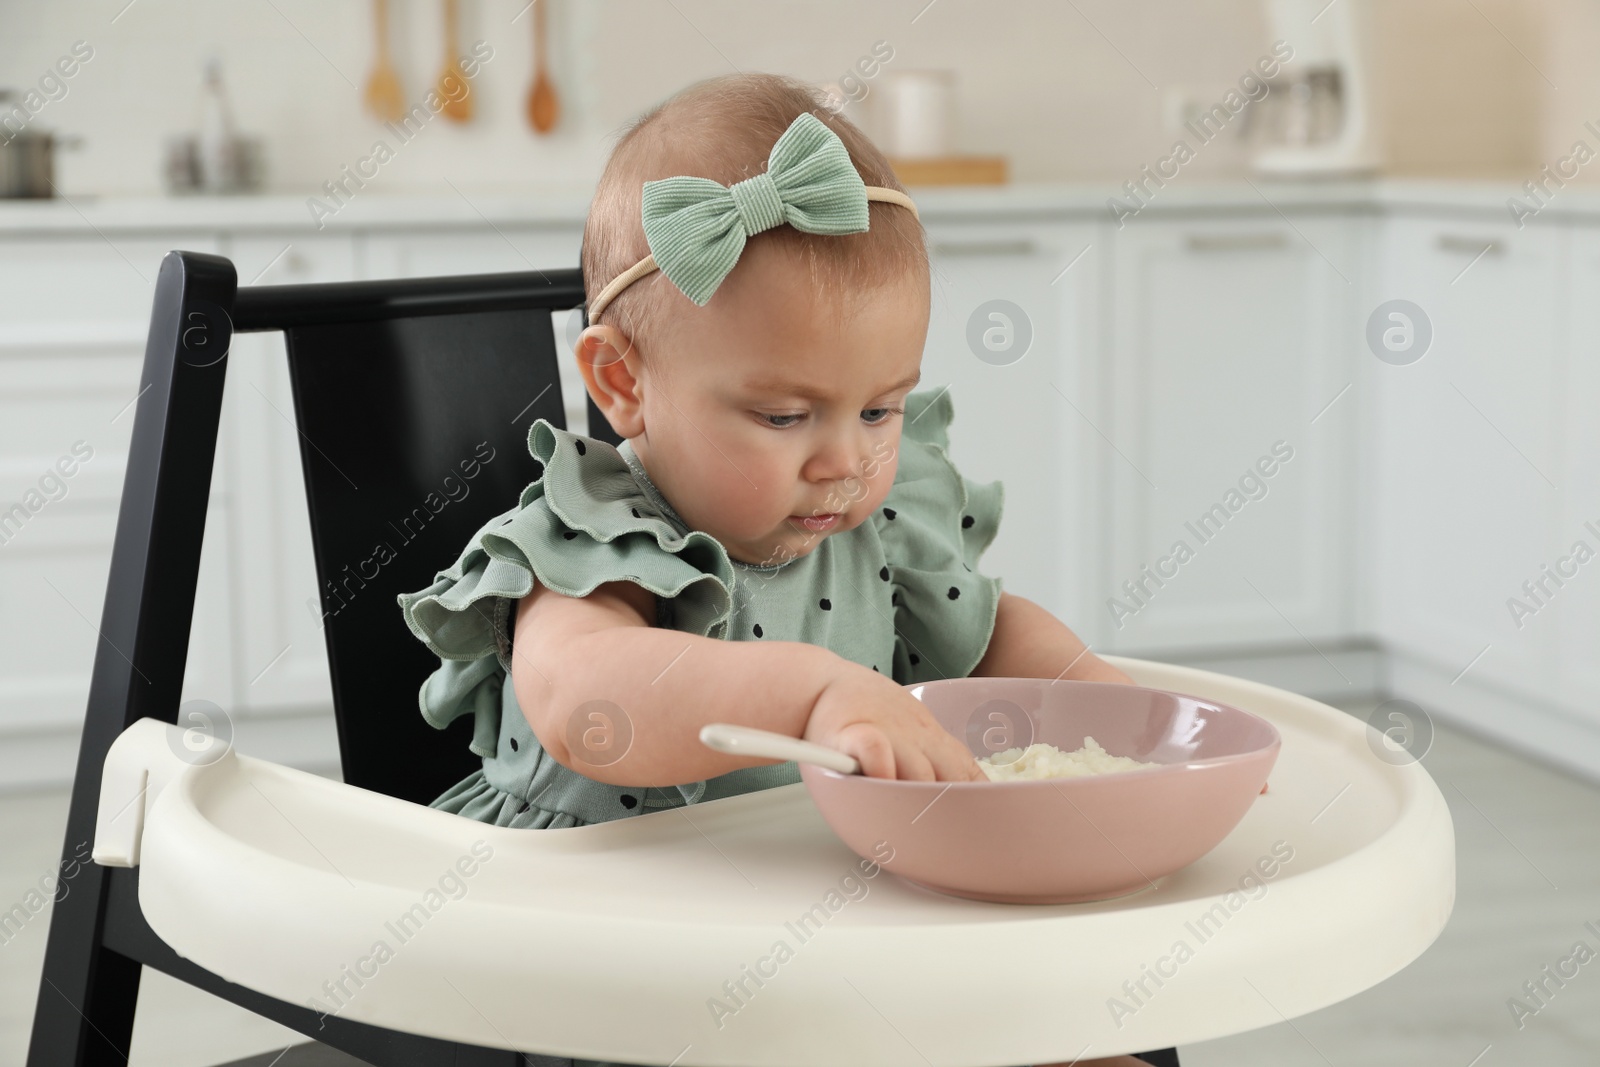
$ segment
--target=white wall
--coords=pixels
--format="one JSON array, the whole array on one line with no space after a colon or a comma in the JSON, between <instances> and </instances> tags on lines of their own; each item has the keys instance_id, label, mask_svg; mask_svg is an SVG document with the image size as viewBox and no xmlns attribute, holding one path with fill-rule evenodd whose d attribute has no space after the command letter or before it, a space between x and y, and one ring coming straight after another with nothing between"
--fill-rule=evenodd
<instances>
[{"instance_id":1,"label":"white wall","mask_svg":"<svg viewBox=\"0 0 1600 1067\"><path fill-rule=\"evenodd\" d=\"M477 81L479 119L463 128L436 121L379 173L383 190L453 192L541 181L593 182L614 132L629 118L689 82L738 68L780 71L821 83L837 77L881 39L894 46L893 67L949 67L959 72L961 148L1009 156L1017 180L1125 179L1170 147L1163 116L1168 93L1220 94L1269 46L1260 0L934 0L787 0L551 0L552 64L565 111L557 134L537 139L525 124L521 107L531 76L531 17L520 0L463 0L462 47L483 38L496 52ZM222 57L241 126L267 138L272 191L309 193L368 151L384 129L360 110L361 90L372 62L371 7L366 2L110 0L63 4L0 0L0 86L30 87L79 39L94 47L94 56L34 121L38 126L85 137L85 147L61 155L59 184L67 196L159 192L161 142L192 125L201 62L213 49ZM1390 113L1388 140L1393 172L1525 175L1581 125L1600 21L1581 0L1377 0L1373 52ZM442 65L441 4L394 0L394 48L408 99L420 100ZM1243 173L1244 155L1235 145L1205 152L1192 169L1220 177Z\"/></svg>"}]
</instances>

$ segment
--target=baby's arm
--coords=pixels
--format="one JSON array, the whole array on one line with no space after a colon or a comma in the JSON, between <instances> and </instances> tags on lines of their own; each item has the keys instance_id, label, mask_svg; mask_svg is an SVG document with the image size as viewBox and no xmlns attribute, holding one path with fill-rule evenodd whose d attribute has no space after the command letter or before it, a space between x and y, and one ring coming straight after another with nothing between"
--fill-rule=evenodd
<instances>
[{"instance_id":1,"label":"baby's arm","mask_svg":"<svg viewBox=\"0 0 1600 1067\"><path fill-rule=\"evenodd\" d=\"M1002 591L991 639L985 654L970 674L974 676L1041 678L1104 681L1132 684L1132 679L1123 672L1095 656L1073 632L1044 608L1020 596Z\"/></svg>"},{"instance_id":2,"label":"baby's arm","mask_svg":"<svg viewBox=\"0 0 1600 1067\"><path fill-rule=\"evenodd\" d=\"M602 584L585 598L568 597L539 585L518 603L513 639L512 680L517 701L543 747L563 765L595 780L626 786L668 786L715 777L741 768L774 764L777 760L716 752L699 742L700 727L716 721L750 726L826 744L856 757L867 775L928 780L977 780L984 775L965 746L941 729L922 704L891 679L814 644L782 641L724 641L648 624L655 619L654 595L632 582L620 581ZM596 763L568 741L578 709L597 698L619 707L633 738L624 756Z\"/></svg>"}]
</instances>

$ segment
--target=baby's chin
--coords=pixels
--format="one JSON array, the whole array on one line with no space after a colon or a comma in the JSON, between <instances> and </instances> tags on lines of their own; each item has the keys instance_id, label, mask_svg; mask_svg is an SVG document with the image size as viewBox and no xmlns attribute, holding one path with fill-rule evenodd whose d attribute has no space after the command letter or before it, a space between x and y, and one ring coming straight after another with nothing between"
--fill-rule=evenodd
<instances>
[{"instance_id":1,"label":"baby's chin","mask_svg":"<svg viewBox=\"0 0 1600 1067\"><path fill-rule=\"evenodd\" d=\"M808 555L829 537L855 528L862 520L846 512L833 525L825 530L812 530L787 518L780 525L776 531L769 536L768 542L772 547L759 559L746 559L740 549L730 549L729 554L734 559L747 564L762 566L770 566Z\"/></svg>"}]
</instances>

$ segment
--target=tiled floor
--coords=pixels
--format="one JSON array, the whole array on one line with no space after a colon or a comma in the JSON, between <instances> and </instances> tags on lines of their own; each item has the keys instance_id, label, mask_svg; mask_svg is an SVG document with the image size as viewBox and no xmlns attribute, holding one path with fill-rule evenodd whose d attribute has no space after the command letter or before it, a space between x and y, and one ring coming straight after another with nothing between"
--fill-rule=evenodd
<instances>
[{"instance_id":1,"label":"tiled floor","mask_svg":"<svg viewBox=\"0 0 1600 1067\"><path fill-rule=\"evenodd\" d=\"M1439 725L1435 745L1424 761L1449 801L1457 835L1458 895L1451 921L1439 939L1420 959L1387 981L1338 1005L1276 1026L1181 1049L1184 1067L1279 1067L1290 1063L1363 1067L1501 1067L1505 1065L1590 1065L1600 1062L1600 941L1583 928L1587 920L1600 926L1600 787L1511 755L1460 731ZM147 970L129 1060L133 1067L197 1067L284 1047L303 1039L275 1024ZM65 824L66 793L0 797L0 902L16 902L57 860ZM21 1064L25 1053L45 943L46 913L39 914L13 941L0 946L0 1064ZM1569 955L1580 940L1596 955L1519 1029L1507 1003L1546 967Z\"/></svg>"}]
</instances>

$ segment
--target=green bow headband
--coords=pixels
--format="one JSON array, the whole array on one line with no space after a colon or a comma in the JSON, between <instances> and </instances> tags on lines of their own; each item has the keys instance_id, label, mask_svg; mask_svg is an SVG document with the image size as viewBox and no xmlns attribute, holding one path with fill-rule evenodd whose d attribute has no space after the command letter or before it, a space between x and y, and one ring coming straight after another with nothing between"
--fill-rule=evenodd
<instances>
[{"instance_id":1,"label":"green bow headband","mask_svg":"<svg viewBox=\"0 0 1600 1067\"><path fill-rule=\"evenodd\" d=\"M916 206L904 192L883 187L865 186L839 136L813 114L806 111L794 119L769 153L766 172L728 186L703 177L679 176L643 183L642 221L651 254L607 284L589 306L591 323L626 286L658 269L698 306L704 306L740 257L748 237L784 223L809 233L844 234L869 230L868 201L897 203L917 214Z\"/></svg>"}]
</instances>

